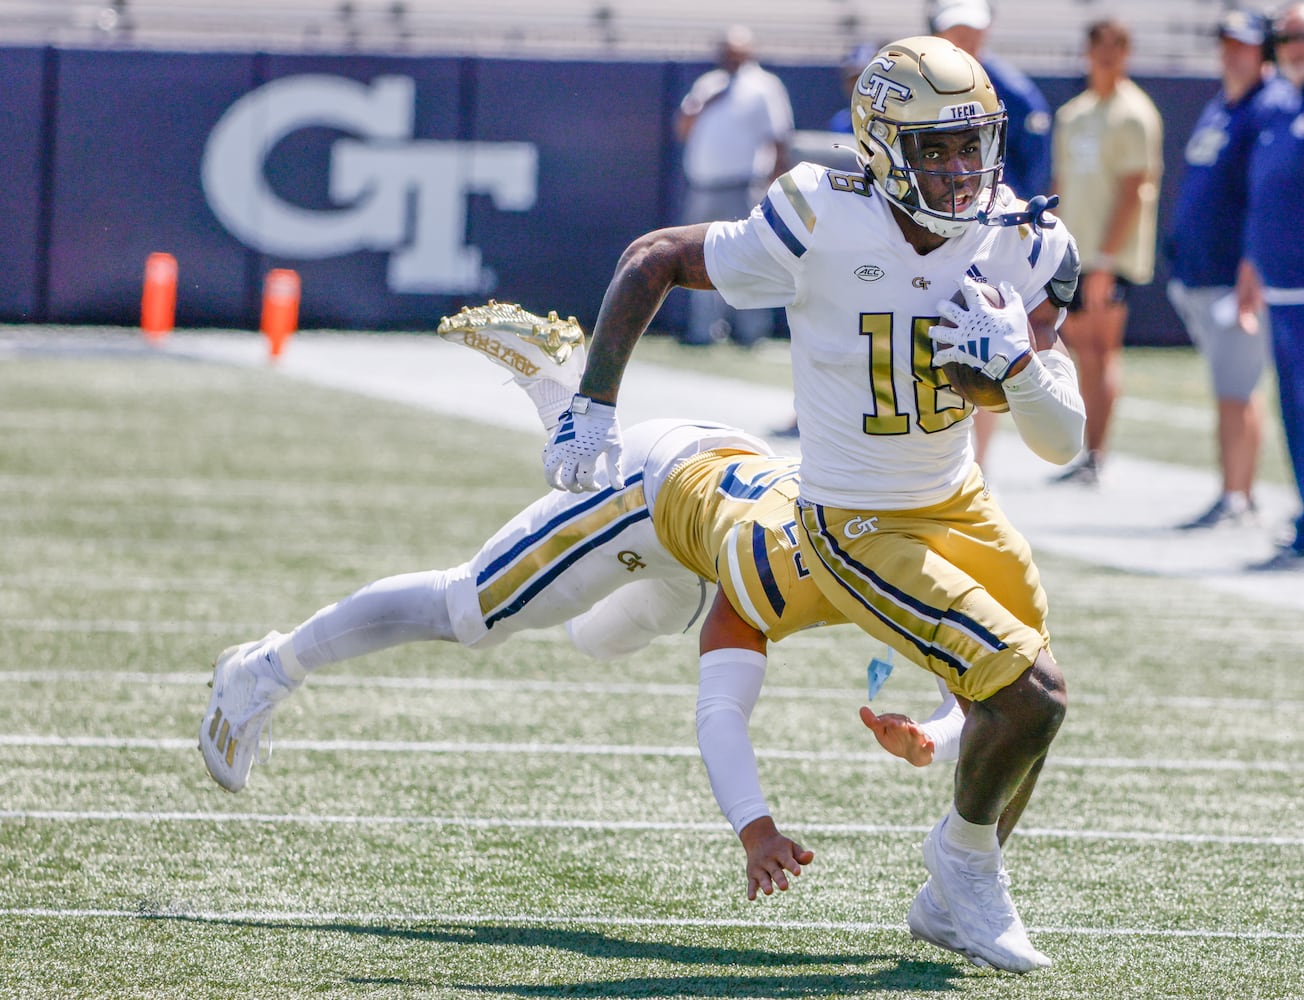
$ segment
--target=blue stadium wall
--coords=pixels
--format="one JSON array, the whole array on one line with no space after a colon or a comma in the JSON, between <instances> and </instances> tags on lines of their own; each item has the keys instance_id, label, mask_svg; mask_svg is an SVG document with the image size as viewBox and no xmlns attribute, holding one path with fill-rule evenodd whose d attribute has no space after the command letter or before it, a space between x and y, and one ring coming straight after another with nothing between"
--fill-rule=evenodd
<instances>
[{"instance_id":1,"label":"blue stadium wall","mask_svg":"<svg viewBox=\"0 0 1304 1000\"><path fill-rule=\"evenodd\" d=\"M575 315L591 326L618 255L634 236L675 221L681 193L678 148L669 129L674 106L704 65L663 62L601 62L303 54L154 52L114 49L0 48L0 85L7 96L0 134L7 161L0 197L0 321L132 325L139 321L143 266L150 252L169 251L179 262L177 325L183 327L257 328L263 276L274 267L294 268L302 277L301 327L427 331L446 313L490 296ZM1175 191L1184 139L1215 84L1210 80L1142 79L1163 113L1167 131L1161 226ZM820 129L842 100L835 67L774 66L791 91L798 128ZM1181 344L1186 340L1164 297L1162 264L1154 284L1137 292L1128 335L1130 343ZM1078 90L1079 80L1040 80L1054 107ZM657 324L673 330L683 322L683 296L671 295Z\"/></svg>"}]
</instances>

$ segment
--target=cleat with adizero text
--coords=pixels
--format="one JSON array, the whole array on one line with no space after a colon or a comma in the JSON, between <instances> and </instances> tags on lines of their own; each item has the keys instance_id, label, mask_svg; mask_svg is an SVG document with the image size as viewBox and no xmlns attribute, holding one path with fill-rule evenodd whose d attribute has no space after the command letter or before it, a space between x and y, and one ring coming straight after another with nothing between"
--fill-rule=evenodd
<instances>
[{"instance_id":1,"label":"cleat with adizero text","mask_svg":"<svg viewBox=\"0 0 1304 1000\"><path fill-rule=\"evenodd\" d=\"M228 791L238 792L246 785L253 763L265 763L270 753L270 722L273 709L294 690L274 676L270 659L271 642L281 635L274 632L261 640L228 647L215 660L211 686L213 690L207 712L199 729L199 744L207 769L215 781ZM258 758L259 741L266 727L268 738L267 753Z\"/></svg>"},{"instance_id":2,"label":"cleat with adizero text","mask_svg":"<svg viewBox=\"0 0 1304 1000\"><path fill-rule=\"evenodd\" d=\"M928 834L923 845L924 863L930 874L931 896L950 914L956 949L977 965L987 965L1007 971L1021 973L1051 966L1051 960L1032 945L1009 893L1009 878L1001 863L999 849L986 855L953 849L946 843L943 833L946 822L945 816Z\"/></svg>"},{"instance_id":3,"label":"cleat with adizero text","mask_svg":"<svg viewBox=\"0 0 1304 1000\"><path fill-rule=\"evenodd\" d=\"M586 359L583 330L573 316L562 320L554 310L544 317L531 313L518 305L490 300L485 306L465 307L456 315L442 317L436 331L440 337L476 350L511 373L515 382L524 389L534 403L545 429L552 430L578 390Z\"/></svg>"}]
</instances>

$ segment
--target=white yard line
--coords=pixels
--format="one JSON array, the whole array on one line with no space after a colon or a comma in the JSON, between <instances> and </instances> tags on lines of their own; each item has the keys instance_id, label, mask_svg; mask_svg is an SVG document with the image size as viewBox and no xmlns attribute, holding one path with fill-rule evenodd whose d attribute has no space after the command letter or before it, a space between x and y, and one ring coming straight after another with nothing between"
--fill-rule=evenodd
<instances>
[{"instance_id":1,"label":"white yard line","mask_svg":"<svg viewBox=\"0 0 1304 1000\"><path fill-rule=\"evenodd\" d=\"M528 693L647 698L697 698L697 686L686 683L576 681L486 677L361 675L317 672L312 676L311 687L345 689L349 691L386 690L441 693L448 692ZM136 685L199 688L210 677L208 665L199 665L194 671L154 673L139 671L47 670L0 670L0 684ZM1133 707L1178 709L1202 712L1214 711L1293 712L1304 710L1304 701L1268 698L1204 697L1177 695L1148 696L1132 694L1127 701ZM787 701L861 700L861 688L800 687L767 684L769 695ZM1117 696L1075 691L1072 696L1074 704L1117 705ZM522 633L512 641L568 642L561 630ZM929 690L900 692L901 701L936 701L931 685Z\"/></svg>"},{"instance_id":2,"label":"white yard line","mask_svg":"<svg viewBox=\"0 0 1304 1000\"><path fill-rule=\"evenodd\" d=\"M447 740L276 739L277 749L312 752L368 754L562 756L575 757L639 757L699 759L698 747L626 744L585 744L495 741L474 742ZM1296 774L1304 772L1304 761L1209 759L1136 758L1092 758L1051 755L1047 763L1054 768L1104 769L1119 770ZM0 733L0 748L38 748L177 751L194 750L198 742L192 737L74 736ZM801 750L757 747L754 754L761 759L902 767L897 758L874 751Z\"/></svg>"},{"instance_id":3,"label":"white yard line","mask_svg":"<svg viewBox=\"0 0 1304 1000\"><path fill-rule=\"evenodd\" d=\"M733 836L725 821L710 822L584 819L548 819L536 817L410 816L182 811L100 810L0 810L0 822L13 821L132 823L242 823L276 825L384 827L391 826L450 826L479 829L639 832L699 832ZM1062 840L1080 840L1203 845L1208 844L1270 847L1304 847L1304 837L1196 834L1133 830L1125 831L1021 828L1018 836ZM837 824L804 822L792 825L805 833L833 835L924 835L931 826L892 824Z\"/></svg>"}]
</instances>

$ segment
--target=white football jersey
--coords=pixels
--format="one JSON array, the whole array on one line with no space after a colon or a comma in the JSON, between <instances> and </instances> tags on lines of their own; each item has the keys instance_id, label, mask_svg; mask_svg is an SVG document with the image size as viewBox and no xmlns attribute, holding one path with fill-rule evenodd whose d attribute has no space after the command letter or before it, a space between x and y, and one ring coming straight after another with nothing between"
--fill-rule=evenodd
<instances>
[{"instance_id":1,"label":"white football jersey","mask_svg":"<svg viewBox=\"0 0 1304 1000\"><path fill-rule=\"evenodd\" d=\"M965 272L995 285L1007 280L1019 291L1029 311L1046 298L1046 286L1064 257L1071 240L1062 222L1049 229L971 225L965 233L922 256L905 239L886 200L860 175L803 163L774 182L762 203L744 221L712 223L705 242L706 267L714 285L734 308L786 307L790 330L795 403L801 437L801 492L804 499L832 507L896 510L926 506L945 500L961 486L973 460L969 417L973 407L951 391L941 370L932 368L933 346L927 331L938 322L938 302L954 295ZM1014 208L1014 195L1002 187L1000 210Z\"/></svg>"}]
</instances>

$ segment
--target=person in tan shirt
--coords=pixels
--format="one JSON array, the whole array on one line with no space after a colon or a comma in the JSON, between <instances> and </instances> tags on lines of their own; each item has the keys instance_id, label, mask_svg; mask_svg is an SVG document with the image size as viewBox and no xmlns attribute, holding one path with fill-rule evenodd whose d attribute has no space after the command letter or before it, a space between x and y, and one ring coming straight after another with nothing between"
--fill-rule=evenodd
<instances>
[{"instance_id":1,"label":"person in tan shirt","mask_svg":"<svg viewBox=\"0 0 1304 1000\"><path fill-rule=\"evenodd\" d=\"M1082 280L1063 326L1062 335L1076 359L1087 416L1084 453L1058 480L1094 486L1104 455L1112 411L1120 389L1122 345L1128 313L1127 292L1130 286L1149 283L1154 275L1159 185L1162 172L1162 120L1152 100L1126 74L1131 39L1127 27L1113 18L1093 22L1088 29L1086 54L1088 69L1086 89L1057 109L1053 131L1052 186L1061 199L1057 212L1075 236L1081 256Z\"/></svg>"}]
</instances>

